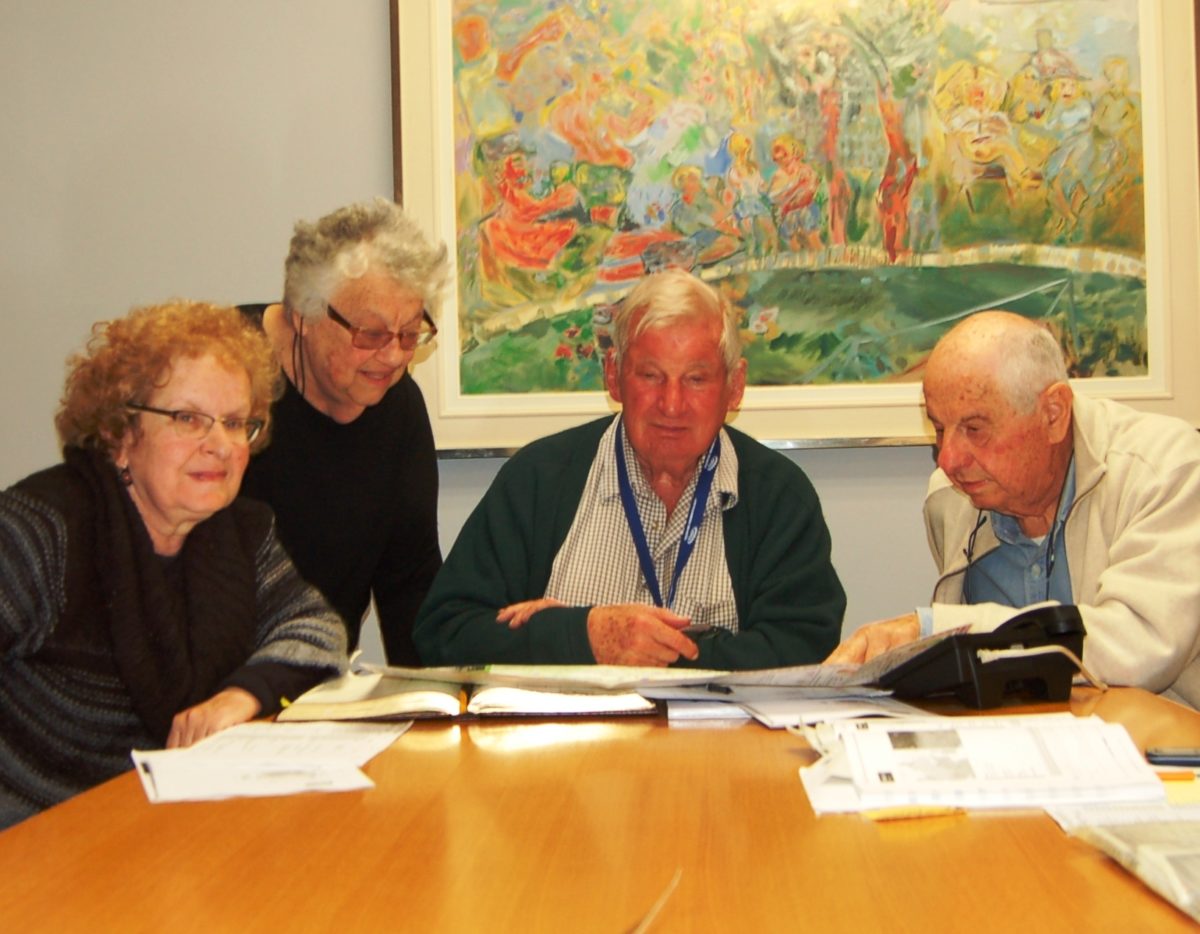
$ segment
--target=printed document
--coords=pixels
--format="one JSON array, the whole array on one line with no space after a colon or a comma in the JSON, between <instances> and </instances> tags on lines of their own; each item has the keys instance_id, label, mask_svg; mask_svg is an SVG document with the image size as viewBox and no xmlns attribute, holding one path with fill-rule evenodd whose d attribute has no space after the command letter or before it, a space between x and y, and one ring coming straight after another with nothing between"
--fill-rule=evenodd
<instances>
[{"instance_id":1,"label":"printed document","mask_svg":"<svg viewBox=\"0 0 1200 934\"><path fill-rule=\"evenodd\" d=\"M821 760L799 772L816 813L869 810L922 805L967 808L1042 807L1056 805L1164 801L1164 788L1122 726L1093 717L1080 718L1066 713L1016 716L876 719L831 722L805 731L810 743L823 755Z\"/></svg>"},{"instance_id":2,"label":"printed document","mask_svg":"<svg viewBox=\"0 0 1200 934\"><path fill-rule=\"evenodd\" d=\"M1139 878L1153 890L1196 920L1200 922L1200 805L1054 808L1049 813L1066 831L1101 850Z\"/></svg>"},{"instance_id":3,"label":"printed document","mask_svg":"<svg viewBox=\"0 0 1200 934\"><path fill-rule=\"evenodd\" d=\"M153 803L293 794L302 792L359 790L373 787L373 783L359 768L397 739L412 723L335 724L331 723L281 724L253 722L230 727L188 748L132 752L133 763L148 799Z\"/></svg>"}]
</instances>

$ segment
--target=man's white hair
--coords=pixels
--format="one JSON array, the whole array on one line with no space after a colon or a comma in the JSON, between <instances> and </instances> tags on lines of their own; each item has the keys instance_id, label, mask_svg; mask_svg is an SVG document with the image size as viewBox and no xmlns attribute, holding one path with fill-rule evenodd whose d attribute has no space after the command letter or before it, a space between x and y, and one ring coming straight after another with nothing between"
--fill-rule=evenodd
<instances>
[{"instance_id":1,"label":"man's white hair","mask_svg":"<svg viewBox=\"0 0 1200 934\"><path fill-rule=\"evenodd\" d=\"M728 299L720 292L694 275L680 268L671 267L645 276L616 309L612 323L614 348L613 359L619 370L623 359L634 339L646 330L670 326L676 322L712 318L721 323L720 349L726 368L728 379L732 377L743 354L738 317Z\"/></svg>"},{"instance_id":2,"label":"man's white hair","mask_svg":"<svg viewBox=\"0 0 1200 934\"><path fill-rule=\"evenodd\" d=\"M1024 414L1033 411L1042 392L1050 385L1069 380L1062 349L1052 332L1043 326L1005 328L1002 333L1000 362L994 375L997 384L1015 410Z\"/></svg>"}]
</instances>

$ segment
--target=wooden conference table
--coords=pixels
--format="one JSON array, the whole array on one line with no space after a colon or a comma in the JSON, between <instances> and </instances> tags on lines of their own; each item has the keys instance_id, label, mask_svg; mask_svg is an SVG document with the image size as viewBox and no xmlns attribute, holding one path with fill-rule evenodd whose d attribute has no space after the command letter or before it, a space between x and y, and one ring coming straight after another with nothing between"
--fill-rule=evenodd
<instances>
[{"instance_id":1,"label":"wooden conference table","mask_svg":"<svg viewBox=\"0 0 1200 934\"><path fill-rule=\"evenodd\" d=\"M1100 853L1066 835L1042 813L978 814L874 824L858 815L814 816L796 772L813 757L801 739L754 724L672 726L658 717L563 722L422 722L365 768L378 786L365 792L150 806L131 772L0 834L0 931L631 931L680 872L676 887L651 926L652 931L1022 931L1195 931L1189 920ZM1138 744L1200 744L1200 714L1136 689L1075 690L1070 708L1124 723Z\"/></svg>"}]
</instances>

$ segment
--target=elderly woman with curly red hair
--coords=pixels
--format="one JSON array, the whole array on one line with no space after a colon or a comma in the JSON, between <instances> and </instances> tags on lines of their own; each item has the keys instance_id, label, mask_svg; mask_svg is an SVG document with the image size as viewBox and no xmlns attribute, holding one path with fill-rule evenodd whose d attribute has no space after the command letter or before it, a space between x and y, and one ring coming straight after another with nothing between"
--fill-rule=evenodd
<instances>
[{"instance_id":1,"label":"elderly woman with curly red hair","mask_svg":"<svg viewBox=\"0 0 1200 934\"><path fill-rule=\"evenodd\" d=\"M317 591L302 581L276 538L269 508L236 496L251 451L266 443L270 405L278 390L278 372L267 339L234 308L176 302L134 311L124 318L98 324L86 351L72 359L57 423L65 461L0 493L0 827L7 826L131 767L130 749L188 745L222 728L276 711L281 702L345 667L345 628Z\"/></svg>"}]
</instances>

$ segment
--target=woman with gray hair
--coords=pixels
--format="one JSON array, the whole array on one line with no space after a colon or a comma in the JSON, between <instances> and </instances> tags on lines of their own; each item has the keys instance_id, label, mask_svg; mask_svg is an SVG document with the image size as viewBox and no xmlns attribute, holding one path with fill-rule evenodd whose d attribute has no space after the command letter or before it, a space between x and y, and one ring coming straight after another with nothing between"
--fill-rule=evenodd
<instances>
[{"instance_id":1,"label":"woman with gray hair","mask_svg":"<svg viewBox=\"0 0 1200 934\"><path fill-rule=\"evenodd\" d=\"M433 437L422 394L407 369L416 351L438 333L428 308L444 284L448 268L446 246L431 244L397 204L381 199L341 208L313 223L297 222L286 261L283 303L242 308L261 323L287 380L284 393L273 409L273 445L250 463L244 486L245 494L269 503L276 513L280 537L303 576L320 589L346 622L351 648L357 645L363 617L374 597L387 658L391 664L418 664L410 633L415 613L442 562L437 531L438 477Z\"/></svg>"}]
</instances>

